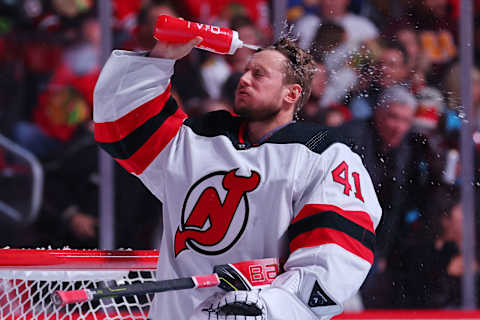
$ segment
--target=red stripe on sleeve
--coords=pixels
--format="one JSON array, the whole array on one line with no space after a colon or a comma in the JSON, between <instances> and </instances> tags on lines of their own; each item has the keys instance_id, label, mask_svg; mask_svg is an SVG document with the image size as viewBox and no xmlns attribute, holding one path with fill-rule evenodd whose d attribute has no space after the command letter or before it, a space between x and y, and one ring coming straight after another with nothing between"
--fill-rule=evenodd
<instances>
[{"instance_id":1,"label":"red stripe on sleeve","mask_svg":"<svg viewBox=\"0 0 480 320\"><path fill-rule=\"evenodd\" d=\"M306 247L312 247L330 243L336 244L348 251L367 261L371 264L373 264L374 258L373 252L367 248L357 240L342 232L333 229L325 228L318 228L308 232L304 233L294 238L290 243L290 251L291 253L298 249Z\"/></svg>"},{"instance_id":2,"label":"red stripe on sleeve","mask_svg":"<svg viewBox=\"0 0 480 320\"><path fill-rule=\"evenodd\" d=\"M182 109L178 108L175 114L171 115L168 120L164 122L162 126L150 137L146 143L129 158L124 160L118 159L114 159L128 171L137 174L141 174L146 168L173 138L176 135L186 116Z\"/></svg>"},{"instance_id":3,"label":"red stripe on sleeve","mask_svg":"<svg viewBox=\"0 0 480 320\"><path fill-rule=\"evenodd\" d=\"M344 210L339 207L333 205L321 204L306 204L302 209L297 216L293 219L292 224L305 218L315 214L319 212L328 211L332 211L337 213L341 215L345 218L353 222L374 233L375 233L373 221L368 213L363 211L352 211Z\"/></svg>"},{"instance_id":4,"label":"red stripe on sleeve","mask_svg":"<svg viewBox=\"0 0 480 320\"><path fill-rule=\"evenodd\" d=\"M166 102L170 96L171 86L170 82L165 91L160 95L137 108L115 121L109 122L95 123L94 134L95 140L102 143L109 143L118 141L125 137L142 125L152 117L161 112Z\"/></svg>"}]
</instances>

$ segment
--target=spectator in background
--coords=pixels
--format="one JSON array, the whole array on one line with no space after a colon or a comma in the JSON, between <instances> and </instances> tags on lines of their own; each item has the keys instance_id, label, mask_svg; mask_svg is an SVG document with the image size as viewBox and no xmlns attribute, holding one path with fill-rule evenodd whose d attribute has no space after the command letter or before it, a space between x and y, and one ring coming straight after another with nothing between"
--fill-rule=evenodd
<instances>
[{"instance_id":1,"label":"spectator in background","mask_svg":"<svg viewBox=\"0 0 480 320\"><path fill-rule=\"evenodd\" d=\"M308 48L310 47L316 32L319 26L327 21L336 23L340 25L345 29L347 36L347 46L353 50L358 49L363 43L367 43L375 40L378 36L378 31L376 26L366 18L348 12L347 10L350 0L321 0L321 6L318 14L308 14L301 18L295 25L295 31L299 38L299 45L303 48Z\"/></svg>"},{"instance_id":2,"label":"spectator in background","mask_svg":"<svg viewBox=\"0 0 480 320\"><path fill-rule=\"evenodd\" d=\"M427 59L431 65L426 76L427 83L434 86L439 86L450 64L457 55L457 50L455 38L457 34L457 26L458 22L451 16L452 11L448 0L428 0L424 1L419 1L409 2L404 19L417 30L418 34L421 51L425 59Z\"/></svg>"},{"instance_id":3,"label":"spectator in background","mask_svg":"<svg viewBox=\"0 0 480 320\"><path fill-rule=\"evenodd\" d=\"M91 16L84 19L81 24L79 42L72 45L65 50L59 63L54 70L45 90L39 95L37 103L33 111L33 121L20 121L12 127L12 137L19 144L32 152L42 160L48 160L55 156L72 137L79 126L91 117L93 98L93 90L100 70L99 62L100 29L97 19Z\"/></svg>"},{"instance_id":4,"label":"spectator in background","mask_svg":"<svg viewBox=\"0 0 480 320\"><path fill-rule=\"evenodd\" d=\"M352 93L352 99L349 105L354 118L365 119L371 117L373 111L373 107L377 105L379 95L386 89L395 85L405 85L407 81L408 71L407 63L408 63L406 49L399 43L394 41L390 41L382 44L382 48L374 63L374 68L367 73L362 73L359 77L363 77L362 86L359 86L356 93Z\"/></svg>"},{"instance_id":5,"label":"spectator in background","mask_svg":"<svg viewBox=\"0 0 480 320\"><path fill-rule=\"evenodd\" d=\"M351 120L352 116L350 110L345 105L341 105L340 104L336 105L332 105L324 111L323 120L323 124L328 127L338 127Z\"/></svg>"},{"instance_id":6,"label":"spectator in background","mask_svg":"<svg viewBox=\"0 0 480 320\"><path fill-rule=\"evenodd\" d=\"M403 260L406 265L407 274L405 286L408 293L405 297L405 305L409 308L461 308L461 278L464 270L462 252L461 254L463 227L463 212L460 200L460 189L454 186L436 187L432 195L435 200L430 203L423 218L422 227L416 238L416 247Z\"/></svg>"},{"instance_id":7,"label":"spectator in background","mask_svg":"<svg viewBox=\"0 0 480 320\"><path fill-rule=\"evenodd\" d=\"M465 111L461 105L461 75L460 64L456 63L451 66L445 76L443 82L443 87L446 94L447 107L444 116L441 120L441 132L440 132L448 147L448 151L458 151L460 148L459 136L463 120L465 116ZM471 70L472 84L472 114L473 118L470 122L474 130L473 139L478 151L480 121L480 71L476 68ZM458 170L457 173L453 181L457 181L459 172ZM476 166L477 176L479 167L477 162ZM478 153L477 151L477 161L478 161Z\"/></svg>"},{"instance_id":8,"label":"spectator in background","mask_svg":"<svg viewBox=\"0 0 480 320\"><path fill-rule=\"evenodd\" d=\"M446 145L446 152L441 156L446 157L446 169L449 163L448 160L452 161L452 157L458 162L458 156L460 148L460 131L465 115L465 111L461 105L461 95L460 91L461 87L460 63L455 63L449 69L444 79L443 84L446 94L448 108L442 122L441 133ZM469 122L473 130L474 156L474 169L475 175L473 184L476 194L475 198L476 202L477 213L480 214L480 71L476 68L471 69L472 85L472 114L473 118ZM460 177L460 165L458 163L451 175L446 175L446 182L453 183L459 183Z\"/></svg>"},{"instance_id":9,"label":"spectator in background","mask_svg":"<svg viewBox=\"0 0 480 320\"><path fill-rule=\"evenodd\" d=\"M403 19L392 21L392 27L384 33L383 37L390 38L399 43L404 47L407 54L407 61L406 65L408 70L406 80L409 84L412 92L416 95L419 103L415 116L413 126L413 131L428 138L429 145L438 158L431 164L436 172L443 171L443 181L445 182L457 179L452 176L452 171L449 164L449 155L457 154L457 142L455 142L457 134L446 134L444 126L447 118L451 119L450 111L446 108L446 100L441 91L436 87L428 83L426 80L432 64L430 59L420 46L419 39L419 32L415 30L413 25ZM447 93L451 91L447 89L442 91Z\"/></svg>"},{"instance_id":10,"label":"spectator in background","mask_svg":"<svg viewBox=\"0 0 480 320\"><path fill-rule=\"evenodd\" d=\"M461 107L461 84L460 63L456 63L451 65L444 77L443 82L443 86L445 90L449 111L456 113L457 115L464 112ZM472 82L472 100L473 120L474 128L479 129L480 127L480 70L477 68L473 68L471 72Z\"/></svg>"},{"instance_id":11,"label":"spectator in background","mask_svg":"<svg viewBox=\"0 0 480 320\"><path fill-rule=\"evenodd\" d=\"M55 159L45 164L45 184L44 199L41 214L32 231L37 234L36 245L60 247L67 245L72 248L80 249L85 248L98 248L99 242L98 226L99 200L99 184L98 149L93 137L93 124L90 120L80 128L76 135ZM115 238L114 244L116 248L153 249L158 245L157 236L161 214L161 203L134 177L126 173L118 164L114 164L114 177L115 185L114 210L116 222L114 226Z\"/></svg>"},{"instance_id":12,"label":"spectator in background","mask_svg":"<svg viewBox=\"0 0 480 320\"><path fill-rule=\"evenodd\" d=\"M342 103L345 101L345 93L349 91L351 86L356 82L357 76L356 72L349 66L350 58L345 49L346 34L344 28L337 24L328 22L321 25L318 29L311 47L310 51L316 63L317 70L312 81L312 93L309 100L300 112L300 119L307 121L315 122L329 126L336 126L351 118L351 114L347 107Z\"/></svg>"},{"instance_id":13,"label":"spectator in background","mask_svg":"<svg viewBox=\"0 0 480 320\"><path fill-rule=\"evenodd\" d=\"M6 23L13 28L5 35L4 50L1 55L10 60L8 66L2 67L2 74L10 70L12 73L6 77L8 85L2 88L7 96L13 98L15 93L19 95L15 100L9 103L8 118L13 121L6 124L5 130L11 138L12 125L20 121L30 121L32 117L32 111L37 102L38 96L48 82L62 55L65 44L68 40L66 35L58 36L56 32L51 30L46 26L42 24L42 20L37 23L26 19L26 17L15 17L11 23ZM17 81L15 88L9 88L14 82L12 81ZM52 24L57 28L59 23ZM1 100L8 103L9 99ZM57 20L53 18L51 20Z\"/></svg>"},{"instance_id":14,"label":"spectator in background","mask_svg":"<svg viewBox=\"0 0 480 320\"><path fill-rule=\"evenodd\" d=\"M136 26L132 31L132 38L128 41L120 45L122 49L139 51L152 49L156 42L155 38L153 36L154 29L157 21L158 16L163 14L176 17L178 15L174 7L167 1L155 1L140 7L137 15L136 16Z\"/></svg>"},{"instance_id":15,"label":"spectator in background","mask_svg":"<svg viewBox=\"0 0 480 320\"><path fill-rule=\"evenodd\" d=\"M400 18L401 19L395 19L390 22L387 30L383 33L382 38L397 42L405 49L406 56L407 78L410 84L412 92L415 94L424 88L430 86L426 81L427 75L430 71L432 63L427 54L423 50L420 44L419 33L412 24L404 19Z\"/></svg>"},{"instance_id":16,"label":"spectator in background","mask_svg":"<svg viewBox=\"0 0 480 320\"><path fill-rule=\"evenodd\" d=\"M183 0L183 6L187 15L188 13L188 18L196 22L228 27L229 23L234 16L241 15L247 16L255 25L258 29L268 37L272 37L272 28L270 18L271 18L269 0Z\"/></svg>"},{"instance_id":17,"label":"spectator in background","mask_svg":"<svg viewBox=\"0 0 480 320\"><path fill-rule=\"evenodd\" d=\"M4 16L4 12L0 11L0 23L3 27L0 28L0 101L2 101L0 108L0 133L9 136L12 123L19 121L25 114L23 101L25 94L23 91L23 75L19 71L21 64L22 57L20 53L19 32L14 28L15 20L10 16Z\"/></svg>"},{"instance_id":18,"label":"spectator in background","mask_svg":"<svg viewBox=\"0 0 480 320\"><path fill-rule=\"evenodd\" d=\"M408 72L414 72L418 67L418 60L420 56L420 50L419 41L417 35L414 28L410 25L406 25L400 26L397 25L394 34L391 36L395 39L404 47L407 54L406 60L407 60L406 64L408 68Z\"/></svg>"},{"instance_id":19,"label":"spectator in background","mask_svg":"<svg viewBox=\"0 0 480 320\"><path fill-rule=\"evenodd\" d=\"M399 291L397 287L392 287L392 274L402 276L402 270L393 272L396 263L390 261L399 250L403 250L408 243L407 239L410 229L405 219L407 212L413 209L417 209L421 211L426 201L433 173L425 171L421 163L430 163L432 156L428 149L428 144L424 145L424 141L417 138L410 132L418 102L408 90L401 86L395 85L384 90L379 98L372 118L363 120L352 120L339 127L338 132L345 139L345 143L360 154L371 177L384 213L377 232L377 243L375 253L375 264L362 291L365 307L388 307L394 305L394 300L399 298Z\"/></svg>"},{"instance_id":20,"label":"spectator in background","mask_svg":"<svg viewBox=\"0 0 480 320\"><path fill-rule=\"evenodd\" d=\"M320 102L325 90L327 83L328 76L327 71L323 64L314 57L317 69L312 79L312 83L311 94L309 99L300 111L298 118L305 121L321 123L323 122L323 117L324 108L321 107Z\"/></svg>"},{"instance_id":21,"label":"spectator in background","mask_svg":"<svg viewBox=\"0 0 480 320\"><path fill-rule=\"evenodd\" d=\"M319 103L322 108L326 108L333 104L344 104L347 95L357 85L358 77L357 73L352 67L351 63L352 57L352 53L349 48L347 42L347 35L344 28L338 24L326 22L319 27L316 34L310 50L317 61L320 61L325 67L328 72L328 79L323 93Z\"/></svg>"}]
</instances>

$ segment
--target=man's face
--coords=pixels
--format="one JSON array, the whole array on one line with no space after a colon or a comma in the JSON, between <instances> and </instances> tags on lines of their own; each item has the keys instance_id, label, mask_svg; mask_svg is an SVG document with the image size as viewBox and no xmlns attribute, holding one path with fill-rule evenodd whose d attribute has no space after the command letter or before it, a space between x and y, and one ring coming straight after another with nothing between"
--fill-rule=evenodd
<instances>
[{"instance_id":1,"label":"man's face","mask_svg":"<svg viewBox=\"0 0 480 320\"><path fill-rule=\"evenodd\" d=\"M410 68L413 69L414 66L416 61L419 54L419 50L420 50L418 42L417 35L414 31L407 29L403 29L398 32L397 35L399 42L404 46L408 53L408 63Z\"/></svg>"},{"instance_id":2,"label":"man's face","mask_svg":"<svg viewBox=\"0 0 480 320\"><path fill-rule=\"evenodd\" d=\"M405 79L408 71L405 63L403 54L400 50L394 49L387 49L382 52L379 62L380 70L382 75L381 80L383 86L388 87L392 86Z\"/></svg>"},{"instance_id":3,"label":"man's face","mask_svg":"<svg viewBox=\"0 0 480 320\"><path fill-rule=\"evenodd\" d=\"M265 120L273 118L287 107L283 101L288 92L288 85L284 85L284 74L286 58L280 52L273 50L265 50L254 54L248 62L244 73L240 79L235 94L235 100L234 111L239 115L247 118L250 120Z\"/></svg>"},{"instance_id":4,"label":"man's face","mask_svg":"<svg viewBox=\"0 0 480 320\"><path fill-rule=\"evenodd\" d=\"M375 117L375 121L378 132L386 147L397 147L410 129L415 113L414 109L409 106L403 105L399 103L393 103L388 106L382 107L376 110Z\"/></svg>"},{"instance_id":5,"label":"man's face","mask_svg":"<svg viewBox=\"0 0 480 320\"><path fill-rule=\"evenodd\" d=\"M312 81L312 84L311 95L316 98L321 98L323 95L325 91L326 85L328 80L327 77L327 71L324 65L317 63L316 66L317 66L317 70L314 74Z\"/></svg>"}]
</instances>

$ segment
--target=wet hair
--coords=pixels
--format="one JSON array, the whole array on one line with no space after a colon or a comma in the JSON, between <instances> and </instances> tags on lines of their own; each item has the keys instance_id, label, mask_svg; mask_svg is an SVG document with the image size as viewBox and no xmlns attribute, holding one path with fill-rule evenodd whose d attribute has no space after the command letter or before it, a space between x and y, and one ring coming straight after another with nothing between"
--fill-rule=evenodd
<instances>
[{"instance_id":1,"label":"wet hair","mask_svg":"<svg viewBox=\"0 0 480 320\"><path fill-rule=\"evenodd\" d=\"M311 85L314 74L317 70L317 68L313 58L310 54L297 46L292 40L285 38L281 38L270 46L259 50L274 50L279 52L287 58L285 63L284 82L290 84L295 83L300 85L302 89L300 96L296 103L294 112L295 117L308 100L311 93Z\"/></svg>"}]
</instances>

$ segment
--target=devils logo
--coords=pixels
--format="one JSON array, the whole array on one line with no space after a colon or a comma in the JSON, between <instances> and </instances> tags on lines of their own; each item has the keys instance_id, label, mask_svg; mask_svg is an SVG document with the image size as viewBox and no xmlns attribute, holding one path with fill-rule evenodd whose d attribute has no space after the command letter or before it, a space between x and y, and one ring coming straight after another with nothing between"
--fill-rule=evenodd
<instances>
[{"instance_id":1,"label":"devils logo","mask_svg":"<svg viewBox=\"0 0 480 320\"><path fill-rule=\"evenodd\" d=\"M249 210L248 199L246 194L256 189L260 182L260 175L252 170L250 177L242 177L235 174L238 169L228 171L220 171L214 172L202 178L193 185L188 192L182 208L181 226L176 231L174 246L176 256L184 250L191 249L206 255L217 255L227 251L239 240L247 225Z\"/></svg>"}]
</instances>

